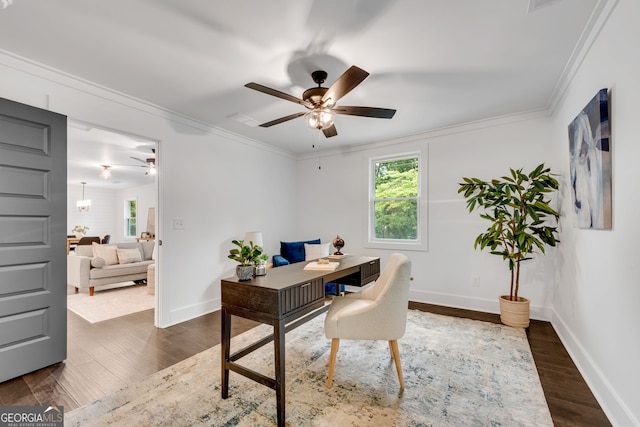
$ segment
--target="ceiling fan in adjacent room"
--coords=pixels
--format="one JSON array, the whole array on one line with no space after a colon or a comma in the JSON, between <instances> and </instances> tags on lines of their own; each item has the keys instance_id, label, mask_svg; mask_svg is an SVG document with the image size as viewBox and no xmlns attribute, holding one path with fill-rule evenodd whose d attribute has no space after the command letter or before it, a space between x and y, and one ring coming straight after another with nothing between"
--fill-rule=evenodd
<instances>
[{"instance_id":1,"label":"ceiling fan in adjacent room","mask_svg":"<svg viewBox=\"0 0 640 427\"><path fill-rule=\"evenodd\" d=\"M157 171L156 166L156 159L153 157L144 159L137 157L129 156L129 158L143 164L122 164L114 163L109 166L105 165L101 165L105 170L110 169L111 166L134 167L139 167L146 168L145 175L156 175ZM155 148L150 148L153 153L155 156ZM104 174L102 178L108 179ZM103 174L106 172L103 170Z\"/></svg>"},{"instance_id":2,"label":"ceiling fan in adjacent room","mask_svg":"<svg viewBox=\"0 0 640 427\"><path fill-rule=\"evenodd\" d=\"M149 169L144 173L147 175L156 175L157 172L155 162L155 158L146 158L146 160L141 159L141 158L130 156L131 159L138 161L145 164L145 166L140 166L142 167L146 167ZM155 155L155 149L152 149L152 150Z\"/></svg>"},{"instance_id":3,"label":"ceiling fan in adjacent room","mask_svg":"<svg viewBox=\"0 0 640 427\"><path fill-rule=\"evenodd\" d=\"M393 109L358 106L336 106L337 102L366 79L369 73L356 66L352 66L344 73L328 88L321 86L327 78L327 73L321 70L315 71L310 75L318 86L305 90L301 99L291 95L253 82L247 83L245 87L302 105L311 111L291 114L260 125L262 127L269 127L300 117L304 116L308 127L322 130L326 138L338 135L333 119L336 114L349 115L366 117L391 119L397 111Z\"/></svg>"}]
</instances>

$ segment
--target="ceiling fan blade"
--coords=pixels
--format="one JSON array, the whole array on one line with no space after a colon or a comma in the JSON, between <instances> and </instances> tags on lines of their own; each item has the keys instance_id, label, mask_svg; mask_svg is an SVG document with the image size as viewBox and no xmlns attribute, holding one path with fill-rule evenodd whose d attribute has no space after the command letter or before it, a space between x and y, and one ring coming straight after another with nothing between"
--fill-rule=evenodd
<instances>
[{"instance_id":1,"label":"ceiling fan blade","mask_svg":"<svg viewBox=\"0 0 640 427\"><path fill-rule=\"evenodd\" d=\"M136 157L130 156L131 159L141 162L145 164L146 164L148 163L144 160Z\"/></svg>"},{"instance_id":2,"label":"ceiling fan blade","mask_svg":"<svg viewBox=\"0 0 640 427\"><path fill-rule=\"evenodd\" d=\"M147 168L148 166L149 165L144 165L130 164L132 165L124 164L110 164L110 166L128 167L136 167Z\"/></svg>"},{"instance_id":3,"label":"ceiling fan blade","mask_svg":"<svg viewBox=\"0 0 640 427\"><path fill-rule=\"evenodd\" d=\"M245 87L270 95L286 100L302 105L310 109L314 107L312 104L308 102L289 94L258 84L259 83L250 82L245 85Z\"/></svg>"},{"instance_id":4,"label":"ceiling fan blade","mask_svg":"<svg viewBox=\"0 0 640 427\"><path fill-rule=\"evenodd\" d=\"M329 138L337 135L337 130L335 126L336 125L331 125L331 126L327 128L322 130L326 138Z\"/></svg>"},{"instance_id":5,"label":"ceiling fan blade","mask_svg":"<svg viewBox=\"0 0 640 427\"><path fill-rule=\"evenodd\" d=\"M356 66L351 66L348 70L343 73L331 86L324 95L321 102L325 105L334 105L344 96L357 86L369 76L369 73L362 69Z\"/></svg>"},{"instance_id":6,"label":"ceiling fan blade","mask_svg":"<svg viewBox=\"0 0 640 427\"><path fill-rule=\"evenodd\" d=\"M391 119L395 115L396 111L395 109L377 108L373 107L351 106L340 106L331 110L337 114L360 116L366 117Z\"/></svg>"},{"instance_id":7,"label":"ceiling fan blade","mask_svg":"<svg viewBox=\"0 0 640 427\"><path fill-rule=\"evenodd\" d=\"M306 114L305 112L298 112L300 113L296 113L265 123L258 125L261 127L268 127L282 123L302 116Z\"/></svg>"}]
</instances>

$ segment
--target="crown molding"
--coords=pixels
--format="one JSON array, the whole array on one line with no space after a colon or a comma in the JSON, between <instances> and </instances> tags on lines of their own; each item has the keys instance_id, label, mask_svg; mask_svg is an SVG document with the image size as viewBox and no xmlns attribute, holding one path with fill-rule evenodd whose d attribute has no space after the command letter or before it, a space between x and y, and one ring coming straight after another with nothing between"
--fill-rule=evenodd
<instances>
[{"instance_id":1,"label":"crown molding","mask_svg":"<svg viewBox=\"0 0 640 427\"><path fill-rule=\"evenodd\" d=\"M619 0L599 0L584 29L553 91L548 103L548 108L552 115L565 95L567 90L599 35L602 30L608 21Z\"/></svg>"},{"instance_id":2,"label":"crown molding","mask_svg":"<svg viewBox=\"0 0 640 427\"><path fill-rule=\"evenodd\" d=\"M299 154L296 159L300 160L315 159L324 157L368 150L383 147L404 144L418 141L422 141L454 134L469 132L487 128L501 126L514 123L533 120L551 116L549 109L543 108L524 112L515 113L474 121L438 128L429 131L389 140L379 142L362 144L311 153Z\"/></svg>"},{"instance_id":3,"label":"crown molding","mask_svg":"<svg viewBox=\"0 0 640 427\"><path fill-rule=\"evenodd\" d=\"M0 65L4 66L67 88L148 114L169 122L190 128L202 133L208 133L235 142L245 144L258 149L290 158L296 158L291 152L269 145L260 141L248 138L220 128L214 125L179 113L163 107L118 91L49 66L18 55L8 51L0 49Z\"/></svg>"}]
</instances>

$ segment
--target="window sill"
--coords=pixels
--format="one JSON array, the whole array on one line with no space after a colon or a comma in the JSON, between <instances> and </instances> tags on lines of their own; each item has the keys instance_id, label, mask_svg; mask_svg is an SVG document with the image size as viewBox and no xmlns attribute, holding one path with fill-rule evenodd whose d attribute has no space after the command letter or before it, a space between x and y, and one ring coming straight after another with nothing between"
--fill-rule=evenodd
<instances>
[{"instance_id":1,"label":"window sill","mask_svg":"<svg viewBox=\"0 0 640 427\"><path fill-rule=\"evenodd\" d=\"M391 241L369 241L364 244L364 248L379 249L383 249L403 251L415 251L428 252L428 247L427 242L413 242Z\"/></svg>"}]
</instances>

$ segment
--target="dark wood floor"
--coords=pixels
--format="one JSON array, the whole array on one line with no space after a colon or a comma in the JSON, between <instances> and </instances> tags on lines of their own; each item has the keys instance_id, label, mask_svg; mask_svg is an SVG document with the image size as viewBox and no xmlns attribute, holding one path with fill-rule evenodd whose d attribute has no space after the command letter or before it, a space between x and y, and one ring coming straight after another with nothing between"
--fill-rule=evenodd
<instances>
[{"instance_id":1,"label":"dark wood floor","mask_svg":"<svg viewBox=\"0 0 640 427\"><path fill-rule=\"evenodd\" d=\"M164 329L153 327L153 310L143 312L95 324L90 324L72 312L68 312L68 357L66 361L0 384L0 406L37 405L57 404L69 411L99 398L126 385L142 379L154 373L220 343L220 311ZM548 322L533 321L527 331L527 335L555 426L606 426L611 425L564 348L554 330ZM410 308L447 315L499 323L499 316L490 314L410 302ZM254 322L234 317L232 335L238 334L255 326Z\"/></svg>"}]
</instances>

